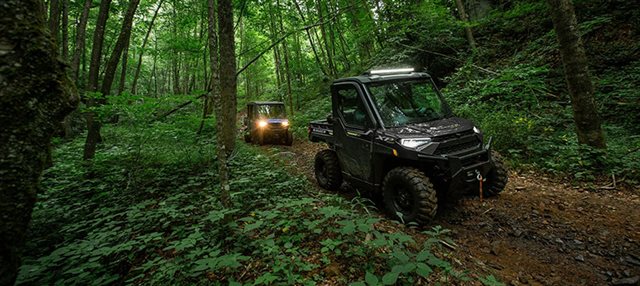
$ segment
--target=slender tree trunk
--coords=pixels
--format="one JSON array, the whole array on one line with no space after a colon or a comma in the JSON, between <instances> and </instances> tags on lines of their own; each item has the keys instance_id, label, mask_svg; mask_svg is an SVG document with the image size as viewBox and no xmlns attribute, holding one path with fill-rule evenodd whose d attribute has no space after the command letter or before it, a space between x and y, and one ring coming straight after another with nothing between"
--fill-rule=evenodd
<instances>
[{"instance_id":1,"label":"slender tree trunk","mask_svg":"<svg viewBox=\"0 0 640 286\"><path fill-rule=\"evenodd\" d=\"M154 97L157 98L158 96L158 80L157 65L156 67L157 61L157 51L158 49L157 38L154 37L154 44L155 50L153 55L153 59L152 74L154 82Z\"/></svg>"},{"instance_id":2,"label":"slender tree trunk","mask_svg":"<svg viewBox=\"0 0 640 286\"><path fill-rule=\"evenodd\" d=\"M52 37L54 41L54 43L58 43L58 35L60 23L60 0L51 0L49 14L49 30Z\"/></svg>"},{"instance_id":3,"label":"slender tree trunk","mask_svg":"<svg viewBox=\"0 0 640 286\"><path fill-rule=\"evenodd\" d=\"M320 29L322 40L326 52L328 67L330 74L335 77L337 73L336 70L333 60L332 53L325 28L323 23L323 25L320 25ZM324 22L324 15L321 3L322 0L317 0L317 7L319 18L319 22Z\"/></svg>"},{"instance_id":4,"label":"slender tree trunk","mask_svg":"<svg viewBox=\"0 0 640 286\"><path fill-rule=\"evenodd\" d=\"M68 23L69 17L68 12L69 14L69 0L61 0L63 1L62 12L62 44L61 48L62 50L61 55L62 53L62 59L66 62L68 62L68 54L69 50L68 43L68 29L69 24Z\"/></svg>"},{"instance_id":5,"label":"slender tree trunk","mask_svg":"<svg viewBox=\"0 0 640 286\"><path fill-rule=\"evenodd\" d=\"M40 188L40 177L44 168L45 159L50 155L50 144L53 133L58 129L57 124L76 107L78 99L75 89L64 70L64 64L58 60L56 46L46 31L44 2L33 0L3 0L0 12L0 67L2 73L0 88L0 161L0 238L0 285L13 285L17 277L32 211Z\"/></svg>"},{"instance_id":6,"label":"slender tree trunk","mask_svg":"<svg viewBox=\"0 0 640 286\"><path fill-rule=\"evenodd\" d=\"M173 79L173 94L181 94L180 83L180 71L179 66L180 54L174 46L173 48L173 56L171 57L172 61ZM177 1L174 0L172 4L172 15L173 19L172 23L173 35L174 39L178 40L178 33L177 24L178 18L176 10Z\"/></svg>"},{"instance_id":7,"label":"slender tree trunk","mask_svg":"<svg viewBox=\"0 0 640 286\"><path fill-rule=\"evenodd\" d=\"M289 103L290 115L294 115L294 109L292 96L291 81L290 63L289 59L288 44L286 38L282 43L283 50L285 62L285 72L287 84L287 94ZM276 1L277 6L279 22L280 29L281 33L285 33L284 28L281 10L280 8L280 4L279 0Z\"/></svg>"},{"instance_id":8,"label":"slender tree trunk","mask_svg":"<svg viewBox=\"0 0 640 286\"><path fill-rule=\"evenodd\" d=\"M128 64L128 57L129 45L130 39L128 39L123 52L122 55L122 63L120 76L118 88L117 93L117 95L121 95L124 90L125 86L126 76Z\"/></svg>"},{"instance_id":9,"label":"slender tree trunk","mask_svg":"<svg viewBox=\"0 0 640 286\"><path fill-rule=\"evenodd\" d=\"M579 143L588 145L597 148L606 148L606 144L601 126L601 122L597 112L594 96L594 88L591 82L587 59L580 36L573 6L571 0L548 0L552 18L558 41L560 45L560 50L573 109L573 114Z\"/></svg>"},{"instance_id":10,"label":"slender tree trunk","mask_svg":"<svg viewBox=\"0 0 640 286\"><path fill-rule=\"evenodd\" d=\"M137 93L136 89L140 71L142 63L142 59L147 42L152 30L159 11L161 7L164 0L160 0L158 3L153 15L146 33L138 56L138 60L136 64L136 67L132 83L131 91L132 95Z\"/></svg>"},{"instance_id":11,"label":"slender tree trunk","mask_svg":"<svg viewBox=\"0 0 640 286\"><path fill-rule=\"evenodd\" d=\"M318 66L323 74L328 77L328 73L326 72L320 59L314 43L313 38L309 29L305 29L309 42L310 47L311 46L314 56L314 58ZM294 3L296 7L303 22L306 23L306 22L303 11L302 11L300 6L298 2L298 0L293 0Z\"/></svg>"},{"instance_id":12,"label":"slender tree trunk","mask_svg":"<svg viewBox=\"0 0 640 286\"><path fill-rule=\"evenodd\" d=\"M100 69L105 27L109 14L110 0L101 1L95 30L93 38L93 46L91 54L91 60L89 70L88 87L88 91L93 92L98 92L98 81ZM94 157L96 144L102 140L99 133L99 128L100 122L98 121L94 112L87 112L86 115L87 126L88 132L84 148L83 157L86 161ZM87 106L95 106L95 99L91 97L86 100Z\"/></svg>"},{"instance_id":13,"label":"slender tree trunk","mask_svg":"<svg viewBox=\"0 0 640 286\"><path fill-rule=\"evenodd\" d=\"M76 43L74 48L74 52L72 61L71 66L73 73L73 78L74 82L78 83L79 77L80 58L83 54L85 49L85 41L86 29L90 8L91 8L92 0L86 0L84 4L81 16L78 25L76 29Z\"/></svg>"},{"instance_id":14,"label":"slender tree trunk","mask_svg":"<svg viewBox=\"0 0 640 286\"><path fill-rule=\"evenodd\" d=\"M219 55L220 69L220 96L222 100L221 104L224 121L224 132L223 136L228 156L235 148L237 100L236 97L237 87L235 45L232 0L219 0L218 19L219 47L220 51Z\"/></svg>"},{"instance_id":15,"label":"slender tree trunk","mask_svg":"<svg viewBox=\"0 0 640 286\"><path fill-rule=\"evenodd\" d=\"M468 26L469 22L467 15L465 11L464 4L461 0L455 0L459 14L461 19L465 24L465 31L468 42L473 52L474 51L475 52L477 47L476 46L476 42L472 32L471 27Z\"/></svg>"},{"instance_id":16,"label":"slender tree trunk","mask_svg":"<svg viewBox=\"0 0 640 286\"><path fill-rule=\"evenodd\" d=\"M220 197L222 204L226 207L231 207L230 194L230 189L229 180L226 148L223 134L225 130L223 112L221 105L223 99L221 98L220 73L220 63L218 54L220 50L218 43L218 24L217 19L220 15L216 16L216 12L214 0L208 0L208 22L209 20L208 31L209 37L208 44L210 52L211 86L209 102L215 101L216 123L217 151L218 173L221 189Z\"/></svg>"},{"instance_id":17,"label":"slender tree trunk","mask_svg":"<svg viewBox=\"0 0 640 286\"><path fill-rule=\"evenodd\" d=\"M90 107L106 103L106 98L110 93L113 82L115 77L115 73L122 53L130 37L133 18L134 16L140 0L130 0L122 25L121 30L110 57L105 68L104 77L101 89L102 94L100 100L92 101L87 105ZM88 130L87 139L85 145L84 160L92 159L94 157L97 144L101 138L100 134L101 124L94 114L90 125L88 119ZM93 112L88 112L88 114L93 114Z\"/></svg>"}]
</instances>

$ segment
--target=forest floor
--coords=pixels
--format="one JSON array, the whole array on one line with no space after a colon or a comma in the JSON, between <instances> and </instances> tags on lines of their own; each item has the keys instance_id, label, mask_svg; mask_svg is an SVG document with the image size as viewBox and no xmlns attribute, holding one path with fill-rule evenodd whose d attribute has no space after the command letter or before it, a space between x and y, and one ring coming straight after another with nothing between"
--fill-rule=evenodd
<instances>
[{"instance_id":1,"label":"forest floor","mask_svg":"<svg viewBox=\"0 0 640 286\"><path fill-rule=\"evenodd\" d=\"M453 205L441 206L432 226L439 225L452 231L449 235L457 244L448 246L452 251L452 260L461 267L469 270L493 273L503 282L513 285L638 285L640 278L640 197L637 190L598 189L585 186L575 186L561 180L532 172L510 172L509 183L505 191L495 198L486 199L483 203L476 197L465 198ZM313 173L313 161L316 152L324 148L323 144L296 141L292 147L282 146L261 146L264 152L281 161L291 172L302 174L317 186ZM385 227L394 229L401 228L417 240L424 239L419 231L389 222ZM342 194L347 197L355 197L356 191L345 188ZM383 211L378 211L379 217L384 217Z\"/></svg>"}]
</instances>

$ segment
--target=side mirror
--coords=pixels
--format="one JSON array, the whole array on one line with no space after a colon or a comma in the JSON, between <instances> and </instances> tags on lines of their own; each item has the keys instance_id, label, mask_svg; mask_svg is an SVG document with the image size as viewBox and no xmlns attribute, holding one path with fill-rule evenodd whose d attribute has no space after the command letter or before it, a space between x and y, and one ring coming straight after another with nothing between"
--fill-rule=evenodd
<instances>
[{"instance_id":1,"label":"side mirror","mask_svg":"<svg viewBox=\"0 0 640 286\"><path fill-rule=\"evenodd\" d=\"M329 114L326 119L328 123L332 124L334 123L334 119L332 115L330 114Z\"/></svg>"}]
</instances>

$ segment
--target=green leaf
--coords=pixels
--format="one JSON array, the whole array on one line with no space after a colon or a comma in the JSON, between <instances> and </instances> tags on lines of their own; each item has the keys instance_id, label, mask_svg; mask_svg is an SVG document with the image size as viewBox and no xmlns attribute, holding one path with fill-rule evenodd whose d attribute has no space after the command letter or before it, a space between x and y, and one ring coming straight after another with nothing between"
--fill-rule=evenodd
<instances>
[{"instance_id":1,"label":"green leaf","mask_svg":"<svg viewBox=\"0 0 640 286\"><path fill-rule=\"evenodd\" d=\"M433 255L429 250L425 249L424 250L423 250L417 255L416 260L421 262L427 260L429 258L433 257Z\"/></svg>"},{"instance_id":2,"label":"green leaf","mask_svg":"<svg viewBox=\"0 0 640 286\"><path fill-rule=\"evenodd\" d=\"M383 276L382 281L384 285L394 285L396 282L399 275L399 273L393 271L388 273Z\"/></svg>"},{"instance_id":3,"label":"green leaf","mask_svg":"<svg viewBox=\"0 0 640 286\"><path fill-rule=\"evenodd\" d=\"M392 256L402 263L407 263L409 260L410 259L404 251L398 250L396 249L392 254Z\"/></svg>"},{"instance_id":4,"label":"green leaf","mask_svg":"<svg viewBox=\"0 0 640 286\"><path fill-rule=\"evenodd\" d=\"M416 273L421 276L425 278L429 277L432 272L433 272L432 268L427 265L424 263L417 263L416 266Z\"/></svg>"},{"instance_id":5,"label":"green leaf","mask_svg":"<svg viewBox=\"0 0 640 286\"><path fill-rule=\"evenodd\" d=\"M244 229L245 232L251 231L260 227L261 225L262 227L263 221L261 220L259 220L252 224L246 225Z\"/></svg>"},{"instance_id":6,"label":"green leaf","mask_svg":"<svg viewBox=\"0 0 640 286\"><path fill-rule=\"evenodd\" d=\"M371 286L378 285L379 281L377 276L367 271L365 275L365 280L367 284Z\"/></svg>"}]
</instances>

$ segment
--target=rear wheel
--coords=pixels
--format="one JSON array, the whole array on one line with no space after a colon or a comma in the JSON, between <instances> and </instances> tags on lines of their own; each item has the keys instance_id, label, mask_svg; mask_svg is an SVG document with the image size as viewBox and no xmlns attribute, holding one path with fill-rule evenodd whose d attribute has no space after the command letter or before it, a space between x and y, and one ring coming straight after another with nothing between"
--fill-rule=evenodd
<instances>
[{"instance_id":1,"label":"rear wheel","mask_svg":"<svg viewBox=\"0 0 640 286\"><path fill-rule=\"evenodd\" d=\"M488 197L496 195L503 191L507 184L508 180L508 174L503 162L502 158L498 152L492 150L491 154L492 160L492 168L487 175L487 182L485 187L483 187L483 195Z\"/></svg>"},{"instance_id":2,"label":"rear wheel","mask_svg":"<svg viewBox=\"0 0 640 286\"><path fill-rule=\"evenodd\" d=\"M385 207L392 217L399 219L405 223L409 223L414 222L420 224L424 224L430 221L436 215L437 209L437 192L430 180L424 173L417 169L409 167L397 167L389 172L386 176L383 183L383 192Z\"/></svg>"},{"instance_id":3,"label":"rear wheel","mask_svg":"<svg viewBox=\"0 0 640 286\"><path fill-rule=\"evenodd\" d=\"M264 133L259 133L256 135L257 139L257 143L261 146L265 144L265 138Z\"/></svg>"},{"instance_id":4,"label":"rear wheel","mask_svg":"<svg viewBox=\"0 0 640 286\"><path fill-rule=\"evenodd\" d=\"M315 157L314 167L315 171L315 176L318 183L322 188L333 191L337 191L342 184L343 180L338 158L335 152L331 150L324 150L317 153Z\"/></svg>"}]
</instances>

